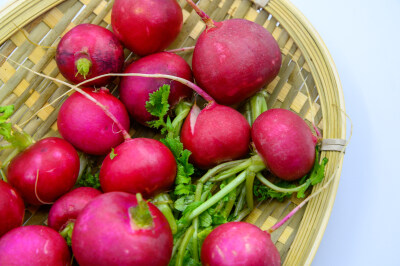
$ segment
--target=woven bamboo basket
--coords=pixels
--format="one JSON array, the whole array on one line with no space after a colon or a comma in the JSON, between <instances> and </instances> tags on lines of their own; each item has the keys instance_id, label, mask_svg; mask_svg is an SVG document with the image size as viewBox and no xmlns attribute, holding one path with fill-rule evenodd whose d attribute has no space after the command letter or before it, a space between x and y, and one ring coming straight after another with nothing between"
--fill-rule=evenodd
<instances>
[{"instance_id":1,"label":"woven bamboo basket","mask_svg":"<svg viewBox=\"0 0 400 266\"><path fill-rule=\"evenodd\" d=\"M269 108L278 107L289 109L297 113L309 122L313 121L323 133L324 139L346 139L346 131L344 108L344 100L340 82L334 63L327 49L318 34L304 17L292 4L285 0L201 0L198 5L216 21L232 18L243 18L254 21L263 26L272 34L279 44L282 54L282 67L278 77L264 89L268 92L267 101ZM64 80L58 70L54 60L55 50L36 46L27 39L44 46L56 47L62 35L74 26L83 23L94 23L110 29L111 10L113 1L99 0L19 0L7 5L0 13L0 53L21 64L36 71ZM35 140L50 136L58 136L56 119L60 107L67 95L54 103L51 103L68 90L66 86L50 81L29 72L10 61L0 58L0 105L14 104L16 109L11 121L33 136ZM323 151L322 155L330 159L325 173L327 177L333 176L333 180L324 191L312 200L283 226L272 234L272 239L280 252L284 265L310 265L315 255L328 222L336 194L344 154L336 151ZM246 220L266 230L286 215L302 201L293 197L282 203L270 200L259 203ZM169 49L192 46L205 26L195 12L187 5L185 0L177 0L183 9L184 21L182 32ZM47 218L48 206L38 208L28 207L26 214L26 224L44 224ZM155 132L135 124L130 133L134 136L157 137ZM5 151L0 154L0 161L4 161L13 151ZM182 56L191 64L191 53L185 53ZM117 81L108 88L114 91L117 86ZM313 189L319 189L329 179L325 178L324 182Z\"/></svg>"}]
</instances>

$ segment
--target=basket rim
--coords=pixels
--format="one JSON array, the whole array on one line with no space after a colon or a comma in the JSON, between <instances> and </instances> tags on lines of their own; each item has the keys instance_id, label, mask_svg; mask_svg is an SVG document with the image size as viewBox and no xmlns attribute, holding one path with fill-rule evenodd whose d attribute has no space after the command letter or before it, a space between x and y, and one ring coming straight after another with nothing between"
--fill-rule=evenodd
<instances>
[{"instance_id":1,"label":"basket rim","mask_svg":"<svg viewBox=\"0 0 400 266\"><path fill-rule=\"evenodd\" d=\"M288 0L270 0L263 8L273 16L277 18L281 16L278 20L287 31L291 30L296 32L297 39L291 33L290 35L298 45L308 64L312 67L311 71L314 78L322 72L324 77L320 84L316 84L319 96L323 92L322 88L327 89L322 85L327 84L328 89L334 94L333 98L341 110L345 111L345 106L343 90L337 70L333 59L321 37L306 17ZM15 33L18 29L23 27L42 14L64 1L62 0L18 0L8 4L0 10L0 46ZM319 202L321 197L327 197L323 211L319 210L322 219L309 252L302 261L307 265L311 263L316 253L323 236L331 214L339 183L340 175L343 163L343 155L336 152L324 152L326 156L338 161L338 171L332 183L321 195L314 199L307 205L304 217L306 216L311 202ZM289 263L289 258L298 263L298 257L293 250L292 246L301 246L304 240L298 237L305 223L303 218L299 230L286 259L285 264ZM340 132L333 132L329 137L346 139L346 120L342 117L345 115L339 113L342 118L342 126ZM324 118L334 115L336 112L331 110L332 106L326 106L325 102L321 99L321 103L322 113ZM301 47L302 39L307 39L314 47ZM329 127L328 119L323 119L323 128ZM292 19L290 22L282 18L286 16Z\"/></svg>"},{"instance_id":2,"label":"basket rim","mask_svg":"<svg viewBox=\"0 0 400 266\"><path fill-rule=\"evenodd\" d=\"M293 20L289 23L283 19L277 19L288 32L291 30L296 31L296 34L290 35L298 45L307 62L312 67L311 71L314 78L322 71L326 80L321 84L325 84L329 87L323 87L316 82L316 86L320 96L324 90L332 89L336 93L333 98L343 112L338 114L341 118L342 123L340 132L333 132L327 137L346 139L346 127L344 94L336 66L328 49L318 33L306 17L288 0L273 0L268 2L264 9L273 16L278 17L280 13L288 12ZM310 203L317 201L323 197L329 197L326 201L321 223L317 230L315 239L305 260L301 260L304 265L310 265L316 253L321 241L330 217L337 192L343 163L343 154L336 152L323 152L330 159L338 159L338 170L332 183L327 190L326 190L308 204L305 216L306 218ZM292 245L286 260L285 264L289 265L300 262L298 257L296 258L295 254L289 254L305 248L300 246L304 243L299 238L299 233L308 226L304 218L303 218L297 235ZM332 108L332 106L327 106L321 98L321 106L324 119L324 130L329 126L327 117L333 113L337 112L337 108ZM311 42L310 46L301 48L301 40L307 39ZM320 187L320 184L313 189L313 192ZM326 69L317 69L324 67ZM282 12L282 8L286 10ZM319 63L323 66L318 66Z\"/></svg>"},{"instance_id":3,"label":"basket rim","mask_svg":"<svg viewBox=\"0 0 400 266\"><path fill-rule=\"evenodd\" d=\"M16 32L19 31L17 27L21 28L23 27L39 16L55 6L64 1L65 0L18 0L13 2L7 3L0 11L0 45L4 43L8 39Z\"/></svg>"}]
</instances>

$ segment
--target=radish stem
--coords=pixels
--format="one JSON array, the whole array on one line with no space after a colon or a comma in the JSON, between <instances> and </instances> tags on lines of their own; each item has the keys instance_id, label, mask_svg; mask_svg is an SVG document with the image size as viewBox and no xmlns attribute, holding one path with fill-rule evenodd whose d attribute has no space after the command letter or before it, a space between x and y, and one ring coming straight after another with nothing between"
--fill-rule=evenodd
<instances>
[{"instance_id":1,"label":"radish stem","mask_svg":"<svg viewBox=\"0 0 400 266\"><path fill-rule=\"evenodd\" d=\"M266 186L276 191L284 193L292 193L296 192L300 190L308 184L305 183L303 184L294 188L284 188L277 186L265 178L261 173L257 173L256 175L259 181Z\"/></svg>"},{"instance_id":2,"label":"radish stem","mask_svg":"<svg viewBox=\"0 0 400 266\"><path fill-rule=\"evenodd\" d=\"M226 170L224 169L229 169L236 166L240 165L242 163L247 161L249 159L244 159L242 160L238 160L225 163L219 165L207 171L207 172L204 176L200 178L198 182L204 183L206 182L212 177L216 174L220 172Z\"/></svg>"},{"instance_id":3,"label":"radish stem","mask_svg":"<svg viewBox=\"0 0 400 266\"><path fill-rule=\"evenodd\" d=\"M242 211L242 210L244 206L246 194L246 187L244 186L240 189L240 193L239 198L237 202L236 207L234 211L233 216L236 217L238 216L240 211Z\"/></svg>"},{"instance_id":4,"label":"radish stem","mask_svg":"<svg viewBox=\"0 0 400 266\"><path fill-rule=\"evenodd\" d=\"M199 15L206 25L207 28L210 28L215 27L214 22L206 13L202 10L191 0L187 0L187 2L196 12Z\"/></svg>"},{"instance_id":5,"label":"radish stem","mask_svg":"<svg viewBox=\"0 0 400 266\"><path fill-rule=\"evenodd\" d=\"M246 171L243 171L242 173L230 182L218 192L194 210L193 211L188 217L188 221L190 221L218 202L243 182L246 178Z\"/></svg>"},{"instance_id":6,"label":"radish stem","mask_svg":"<svg viewBox=\"0 0 400 266\"><path fill-rule=\"evenodd\" d=\"M250 98L251 114L251 124L249 125L252 125L258 116L262 114L263 112L267 111L267 104L265 99L266 95L266 92L264 91L260 91L262 92L259 92L252 97Z\"/></svg>"},{"instance_id":7,"label":"radish stem","mask_svg":"<svg viewBox=\"0 0 400 266\"><path fill-rule=\"evenodd\" d=\"M248 208L253 209L254 205L253 196L253 190L255 174L253 171L247 170L246 181L246 200Z\"/></svg>"},{"instance_id":8,"label":"radish stem","mask_svg":"<svg viewBox=\"0 0 400 266\"><path fill-rule=\"evenodd\" d=\"M179 249L176 260L176 266L182 266L185 252L190 240L191 239L194 232L194 229L192 225L186 232L182 240L182 242L180 246L179 245Z\"/></svg>"},{"instance_id":9,"label":"radish stem","mask_svg":"<svg viewBox=\"0 0 400 266\"><path fill-rule=\"evenodd\" d=\"M195 48L195 46L190 46L192 47L184 47L170 50L164 51L166 52L173 53L182 52L193 51Z\"/></svg>"}]
</instances>

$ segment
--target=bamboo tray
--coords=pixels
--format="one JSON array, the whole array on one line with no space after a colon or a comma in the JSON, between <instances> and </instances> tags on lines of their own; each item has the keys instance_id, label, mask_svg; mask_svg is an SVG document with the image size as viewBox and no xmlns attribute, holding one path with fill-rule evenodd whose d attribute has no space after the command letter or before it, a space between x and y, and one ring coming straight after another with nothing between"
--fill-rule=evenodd
<instances>
[{"instance_id":1,"label":"bamboo tray","mask_svg":"<svg viewBox=\"0 0 400 266\"><path fill-rule=\"evenodd\" d=\"M309 122L314 121L327 139L346 139L346 132L344 98L339 78L333 61L323 42L311 25L297 9L286 0L201 0L199 6L215 20L219 21L231 18L244 18L263 25L277 40L282 52L282 67L278 77L265 88L268 93L267 101L269 108L276 107L286 108L296 112ZM0 11L0 53L32 69L63 80L54 60L55 49L46 49L36 46L28 41L22 32L17 30L17 25L32 41L44 46L56 46L61 36L75 25L83 23L91 23L110 28L111 9L113 1L97 0L16 0ZM0 57L0 105L15 104L16 110L11 120L36 139L51 136L58 136L56 120L59 109L66 96L52 105L42 108L69 90L64 86L37 76ZM336 151L324 151L323 155L329 159L326 173L328 177L335 175L328 188L312 200L285 225L272 234L272 239L280 252L284 265L309 265L313 260L328 222L337 191L344 154ZM294 197L286 202L267 201L260 203L245 220L266 229L282 218L302 201ZM194 45L197 38L205 26L195 12L187 5L185 0L177 0L183 9L184 21L183 29L170 49ZM48 207L39 208L28 207L26 215L27 224L45 224ZM130 131L133 136L157 137L155 132L137 125ZM8 156L11 151L6 151L0 154L0 163ZM190 63L192 53L183 53L182 56ZM116 82L108 87L115 92ZM25 122L37 112L34 118ZM320 183L314 190L324 185Z\"/></svg>"}]
</instances>

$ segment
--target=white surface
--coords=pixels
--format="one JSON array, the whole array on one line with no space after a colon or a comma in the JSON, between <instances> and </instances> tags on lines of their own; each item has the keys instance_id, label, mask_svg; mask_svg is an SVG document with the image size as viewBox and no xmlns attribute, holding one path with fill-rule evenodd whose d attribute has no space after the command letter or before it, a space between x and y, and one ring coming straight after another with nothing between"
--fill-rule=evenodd
<instances>
[{"instance_id":1,"label":"white surface","mask_svg":"<svg viewBox=\"0 0 400 266\"><path fill-rule=\"evenodd\" d=\"M398 190L400 186L399 162L398 155L400 146L399 131L400 114L399 110L400 100L399 64L400 58L398 51L400 18L400 1L392 0L375 1L357 0L350 1L342 0L331 1L325 0L291 0L309 20L320 34L334 59L342 82L347 112L354 122L353 138L347 150L336 200L328 226L312 265L400 265L398 254L398 239L400 235Z\"/></svg>"},{"instance_id":2,"label":"white surface","mask_svg":"<svg viewBox=\"0 0 400 266\"><path fill-rule=\"evenodd\" d=\"M354 125L353 137L346 154L337 197L328 226L314 261L312 265L399 265L398 252L399 245L397 240L400 236L398 189L400 188L399 160L397 156L400 150L400 125L400 86L399 82L400 68L399 46L400 42L400 1L392 0L375 1L347 0L292 0L319 32L331 53L337 66L344 90L347 113L352 118ZM10 0L0 0L0 8L6 4Z\"/></svg>"}]
</instances>

